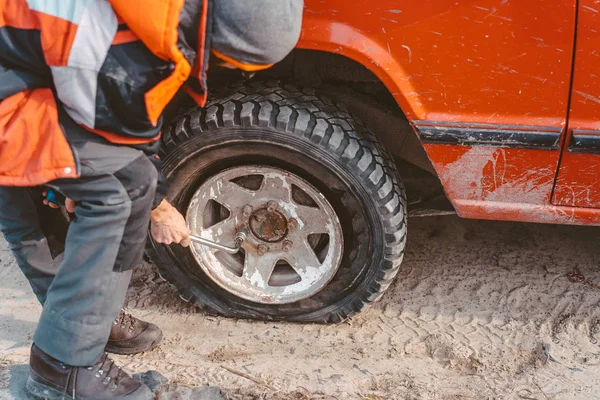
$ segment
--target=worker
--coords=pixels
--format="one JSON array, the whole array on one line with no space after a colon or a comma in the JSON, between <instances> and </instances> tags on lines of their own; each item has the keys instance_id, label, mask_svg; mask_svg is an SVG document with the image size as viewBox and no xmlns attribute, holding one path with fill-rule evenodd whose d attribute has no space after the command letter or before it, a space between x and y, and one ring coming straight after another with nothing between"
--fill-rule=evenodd
<instances>
[{"instance_id":1,"label":"worker","mask_svg":"<svg viewBox=\"0 0 600 400\"><path fill-rule=\"evenodd\" d=\"M32 342L27 390L33 397L44 399L153 399L148 387L126 374L107 356L106 351L127 354L150 349L160 341L160 328L121 312L132 269L142 258L149 225L154 238L158 243L189 245L189 230L182 215L165 199L166 183L160 171L159 149L163 110L176 94L185 91L202 106L207 98L206 72L209 62L249 71L264 69L284 58L296 45L300 31L303 0L0 0L0 227L16 259L43 308ZM52 254L42 231L32 190L42 185L67 197L66 205L76 216L69 226L63 255Z\"/></svg>"}]
</instances>

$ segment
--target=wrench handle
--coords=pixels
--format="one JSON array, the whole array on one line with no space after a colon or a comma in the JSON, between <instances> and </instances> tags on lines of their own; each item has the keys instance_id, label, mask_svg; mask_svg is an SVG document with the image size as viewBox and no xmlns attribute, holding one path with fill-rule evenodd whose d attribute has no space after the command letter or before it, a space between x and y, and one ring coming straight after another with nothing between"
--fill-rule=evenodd
<instances>
[{"instance_id":1,"label":"wrench handle","mask_svg":"<svg viewBox=\"0 0 600 400\"><path fill-rule=\"evenodd\" d=\"M196 243L212 248L222 251L229 254L234 254L238 253L244 240L245 240L246 236L245 232L241 232L236 235L235 243L236 243L235 247L226 246L207 239L201 237L196 235L190 235L189 237L192 242Z\"/></svg>"}]
</instances>

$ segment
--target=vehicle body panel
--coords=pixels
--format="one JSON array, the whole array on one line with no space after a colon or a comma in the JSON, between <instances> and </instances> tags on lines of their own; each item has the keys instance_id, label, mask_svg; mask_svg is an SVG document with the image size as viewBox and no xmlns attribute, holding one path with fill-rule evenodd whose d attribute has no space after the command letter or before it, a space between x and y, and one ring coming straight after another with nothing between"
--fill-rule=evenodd
<instances>
[{"instance_id":1,"label":"vehicle body panel","mask_svg":"<svg viewBox=\"0 0 600 400\"><path fill-rule=\"evenodd\" d=\"M525 1L487 0L481 1L427 0L412 2L355 0L350 4L344 0L306 0L305 20L299 47L342 54L363 64L377 75L386 85L410 120L493 123L499 124L557 126L564 124L569 90L576 0L533 0Z\"/></svg>"},{"instance_id":2,"label":"vehicle body panel","mask_svg":"<svg viewBox=\"0 0 600 400\"><path fill-rule=\"evenodd\" d=\"M546 0L516 1L498 0L470 1L428 0L413 2L355 0L350 6L343 0L306 0L305 20L299 47L336 53L357 61L370 70L383 82L417 132L449 198L462 217L544 222L600 224L600 214L592 209L582 213L569 207L554 207L551 203L562 148L565 143L577 12L575 0ZM581 120L578 126L585 126L584 121L597 125L595 108L600 102L582 96L590 105L574 114L574 121ZM600 165L582 157L580 161L590 168L589 179L581 183L590 191L594 191L593 175L600 171ZM562 162L566 177L570 168L578 169L579 162ZM583 207L600 205L600 191L596 190L598 203L588 202ZM587 47L587 59L593 57L591 40ZM599 1L581 0L591 8ZM595 82L581 83L584 94L587 86ZM559 205L571 205L576 203L559 201Z\"/></svg>"},{"instance_id":3,"label":"vehicle body panel","mask_svg":"<svg viewBox=\"0 0 600 400\"><path fill-rule=\"evenodd\" d=\"M586 207L600 208L600 148L600 0L580 0L579 5L578 26L573 81L568 128L568 136L565 144L553 200L554 204L563 206Z\"/></svg>"}]
</instances>

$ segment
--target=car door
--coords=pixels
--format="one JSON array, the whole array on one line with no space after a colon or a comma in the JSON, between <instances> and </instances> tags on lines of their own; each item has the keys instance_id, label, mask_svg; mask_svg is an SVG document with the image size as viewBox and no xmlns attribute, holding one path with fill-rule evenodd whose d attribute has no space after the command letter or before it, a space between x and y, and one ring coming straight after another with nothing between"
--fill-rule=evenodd
<instances>
[{"instance_id":1,"label":"car door","mask_svg":"<svg viewBox=\"0 0 600 400\"><path fill-rule=\"evenodd\" d=\"M562 156L552 202L554 205L593 208L600 208L600 0L579 0L576 45L570 103L570 112L568 117L567 136L562 147Z\"/></svg>"},{"instance_id":2,"label":"car door","mask_svg":"<svg viewBox=\"0 0 600 400\"><path fill-rule=\"evenodd\" d=\"M449 197L458 213L464 217L538 221L542 208L550 206L565 132L571 81L576 9L576 1L555 0L511 1L490 0L457 2L451 5L439 1L420 3L420 13L430 10L431 14L405 27L386 31L402 38L402 47L410 48L412 57L404 67L410 74L410 81L420 100L421 111L412 121ZM417 11L404 8L400 16Z\"/></svg>"}]
</instances>

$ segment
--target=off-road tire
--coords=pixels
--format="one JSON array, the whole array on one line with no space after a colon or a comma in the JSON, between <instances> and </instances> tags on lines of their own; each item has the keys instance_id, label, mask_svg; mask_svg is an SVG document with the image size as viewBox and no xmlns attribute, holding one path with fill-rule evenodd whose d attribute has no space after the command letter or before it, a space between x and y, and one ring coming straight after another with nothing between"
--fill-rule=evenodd
<instances>
[{"instance_id":1,"label":"off-road tire","mask_svg":"<svg viewBox=\"0 0 600 400\"><path fill-rule=\"evenodd\" d=\"M306 179L324 194L338 214L344 234L344 254L340 267L329 285L310 298L289 304L258 304L238 297L221 288L203 273L189 250L177 245L165 246L150 240L150 256L166 279L176 286L182 297L208 311L231 317L327 323L341 321L359 312L367 305L379 299L397 274L403 257L406 238L406 194L393 160L372 133L348 113L346 108L321 95L313 89L300 89L277 82L251 82L218 95L203 108L189 112L164 130L162 154L164 172L170 184L168 199L185 214L191 196L206 178L232 166L248 164L270 165L286 169Z\"/></svg>"}]
</instances>

